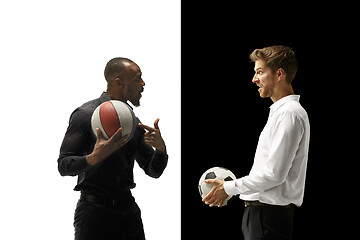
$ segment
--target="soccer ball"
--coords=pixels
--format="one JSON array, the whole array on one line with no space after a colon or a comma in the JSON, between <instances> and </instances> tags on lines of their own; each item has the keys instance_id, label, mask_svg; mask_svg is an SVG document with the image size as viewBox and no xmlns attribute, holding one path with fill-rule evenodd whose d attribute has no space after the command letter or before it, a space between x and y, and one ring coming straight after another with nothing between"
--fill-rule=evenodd
<instances>
[{"instance_id":1,"label":"soccer ball","mask_svg":"<svg viewBox=\"0 0 360 240\"><path fill-rule=\"evenodd\" d=\"M201 198L204 198L210 191L212 187L212 184L205 183L206 178L207 179L219 179L224 181L228 181L235 180L236 176L229 170L225 168L221 167L213 167L204 172L200 179L198 187ZM229 197L225 199L222 206L223 206L227 205L228 201L232 199L233 196L229 196Z\"/></svg>"}]
</instances>

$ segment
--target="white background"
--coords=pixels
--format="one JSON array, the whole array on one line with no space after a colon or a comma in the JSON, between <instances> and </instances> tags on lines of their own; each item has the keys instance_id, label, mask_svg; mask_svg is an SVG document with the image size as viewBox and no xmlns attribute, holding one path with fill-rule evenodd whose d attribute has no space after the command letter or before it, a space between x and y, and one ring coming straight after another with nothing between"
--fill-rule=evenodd
<instances>
[{"instance_id":1,"label":"white background","mask_svg":"<svg viewBox=\"0 0 360 240\"><path fill-rule=\"evenodd\" d=\"M148 240L180 239L180 0L150 0L99 1L83 0L39 1L13 0L0 2L0 57L1 103L2 111L0 119L1 144L0 189L0 239L49 239L56 240L73 239L73 216L79 193L72 190L76 183L76 177L61 177L57 170L57 160L61 143L66 130L71 112L85 102L99 97L106 88L103 71L108 60L118 56L130 58L140 66L146 84L140 107L133 109L143 123L152 126L155 119L160 118L159 127L166 142L169 155L169 164L163 175L158 179L149 178L135 163L135 181L137 185L133 193L141 209L145 231Z\"/></svg>"}]
</instances>

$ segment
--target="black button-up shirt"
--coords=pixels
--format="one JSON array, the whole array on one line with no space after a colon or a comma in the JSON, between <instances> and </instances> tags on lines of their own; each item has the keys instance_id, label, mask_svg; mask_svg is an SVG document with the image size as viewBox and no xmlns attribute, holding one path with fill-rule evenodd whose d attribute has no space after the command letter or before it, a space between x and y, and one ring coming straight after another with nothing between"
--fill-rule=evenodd
<instances>
[{"instance_id":1,"label":"black button-up shirt","mask_svg":"<svg viewBox=\"0 0 360 240\"><path fill-rule=\"evenodd\" d=\"M138 162L139 166L144 170L147 175L156 178L160 177L167 164L168 158L168 153L155 150L149 145L145 143L144 138L145 130L138 126L132 139L124 146L102 161L92 166L88 165L86 161L86 156L92 152L96 141L96 137L91 128L91 116L96 107L110 99L105 92L99 98L88 102L75 110L71 115L68 127L60 149L60 155L58 161L58 170L62 176L74 176L78 175L78 180L74 190L112 198L120 197L123 192L135 187L133 176L134 159Z\"/></svg>"}]
</instances>

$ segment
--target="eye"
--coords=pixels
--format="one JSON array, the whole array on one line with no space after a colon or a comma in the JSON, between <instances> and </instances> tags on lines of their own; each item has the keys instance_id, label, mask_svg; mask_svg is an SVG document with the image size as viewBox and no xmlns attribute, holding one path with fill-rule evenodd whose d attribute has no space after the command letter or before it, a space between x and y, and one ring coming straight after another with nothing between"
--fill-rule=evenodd
<instances>
[{"instance_id":1,"label":"eye","mask_svg":"<svg viewBox=\"0 0 360 240\"><path fill-rule=\"evenodd\" d=\"M263 71L258 71L258 74L261 75L263 74Z\"/></svg>"}]
</instances>

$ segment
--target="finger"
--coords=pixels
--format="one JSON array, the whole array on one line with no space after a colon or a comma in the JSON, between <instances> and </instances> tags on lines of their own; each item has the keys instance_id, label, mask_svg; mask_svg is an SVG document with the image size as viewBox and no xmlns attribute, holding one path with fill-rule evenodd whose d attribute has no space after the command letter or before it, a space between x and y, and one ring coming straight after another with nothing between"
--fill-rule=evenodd
<instances>
[{"instance_id":1,"label":"finger","mask_svg":"<svg viewBox=\"0 0 360 240\"><path fill-rule=\"evenodd\" d=\"M146 140L147 139L154 139L154 136L152 135L144 135L144 139Z\"/></svg>"},{"instance_id":2,"label":"finger","mask_svg":"<svg viewBox=\"0 0 360 240\"><path fill-rule=\"evenodd\" d=\"M129 140L130 134L126 134L125 136L121 138L122 144L125 145Z\"/></svg>"},{"instance_id":3,"label":"finger","mask_svg":"<svg viewBox=\"0 0 360 240\"><path fill-rule=\"evenodd\" d=\"M213 207L217 205L217 201L212 202L209 206L209 207Z\"/></svg>"},{"instance_id":4,"label":"finger","mask_svg":"<svg viewBox=\"0 0 360 240\"><path fill-rule=\"evenodd\" d=\"M152 135L144 135L144 139L145 141L150 140L154 140L154 136Z\"/></svg>"},{"instance_id":5,"label":"finger","mask_svg":"<svg viewBox=\"0 0 360 240\"><path fill-rule=\"evenodd\" d=\"M222 207L224 202L224 200L220 201L220 203L218 205L218 207Z\"/></svg>"},{"instance_id":6,"label":"finger","mask_svg":"<svg viewBox=\"0 0 360 240\"><path fill-rule=\"evenodd\" d=\"M207 204L211 204L213 202L212 198L216 190L216 187L213 186L209 192L203 199L203 201L207 203Z\"/></svg>"},{"instance_id":7,"label":"finger","mask_svg":"<svg viewBox=\"0 0 360 240\"><path fill-rule=\"evenodd\" d=\"M123 137L121 138L126 142L129 140L130 134L127 134Z\"/></svg>"},{"instance_id":8,"label":"finger","mask_svg":"<svg viewBox=\"0 0 360 240\"><path fill-rule=\"evenodd\" d=\"M118 138L116 139L121 138L122 138L122 127L120 127L112 136L111 138Z\"/></svg>"},{"instance_id":9,"label":"finger","mask_svg":"<svg viewBox=\"0 0 360 240\"><path fill-rule=\"evenodd\" d=\"M214 185L209 192L202 200L204 202L208 202L211 198L213 196L214 190L215 192ZM206 182L204 183L213 184L214 180L215 179L208 179L204 181Z\"/></svg>"},{"instance_id":10,"label":"finger","mask_svg":"<svg viewBox=\"0 0 360 240\"><path fill-rule=\"evenodd\" d=\"M210 192L201 200L206 203L211 197L210 194Z\"/></svg>"},{"instance_id":11,"label":"finger","mask_svg":"<svg viewBox=\"0 0 360 240\"><path fill-rule=\"evenodd\" d=\"M117 130L109 140L110 141L114 142L118 148L119 147L120 147L124 145L129 140L130 134L125 134L127 135L122 136L122 128L121 128Z\"/></svg>"},{"instance_id":12,"label":"finger","mask_svg":"<svg viewBox=\"0 0 360 240\"><path fill-rule=\"evenodd\" d=\"M154 128L154 131L149 131L145 133L144 132L144 136L155 136L159 134L159 130L155 130Z\"/></svg>"},{"instance_id":13,"label":"finger","mask_svg":"<svg viewBox=\"0 0 360 240\"><path fill-rule=\"evenodd\" d=\"M128 142L130 134L126 134L126 135L122 137L123 138L117 140L116 142L116 146L117 148L121 148L123 146Z\"/></svg>"},{"instance_id":14,"label":"finger","mask_svg":"<svg viewBox=\"0 0 360 240\"><path fill-rule=\"evenodd\" d=\"M213 195L209 200L205 202L205 203L211 207L215 205L215 201L217 200Z\"/></svg>"},{"instance_id":15,"label":"finger","mask_svg":"<svg viewBox=\"0 0 360 240\"><path fill-rule=\"evenodd\" d=\"M154 138L152 137L145 137L144 140L147 141L154 141Z\"/></svg>"},{"instance_id":16,"label":"finger","mask_svg":"<svg viewBox=\"0 0 360 240\"><path fill-rule=\"evenodd\" d=\"M206 179L205 182L206 183L210 184L214 184L216 179Z\"/></svg>"},{"instance_id":17,"label":"finger","mask_svg":"<svg viewBox=\"0 0 360 240\"><path fill-rule=\"evenodd\" d=\"M220 204L221 206L223 201L215 195L209 200L210 207L216 206L220 207Z\"/></svg>"},{"instance_id":18,"label":"finger","mask_svg":"<svg viewBox=\"0 0 360 240\"><path fill-rule=\"evenodd\" d=\"M223 202L221 199L217 198L216 198L213 203L212 203L210 207L217 206L217 207L221 207Z\"/></svg>"},{"instance_id":19,"label":"finger","mask_svg":"<svg viewBox=\"0 0 360 240\"><path fill-rule=\"evenodd\" d=\"M160 130L158 124L158 123L160 119L158 118L157 118L154 123L154 125L155 129Z\"/></svg>"},{"instance_id":20,"label":"finger","mask_svg":"<svg viewBox=\"0 0 360 240\"><path fill-rule=\"evenodd\" d=\"M141 123L140 123L137 125L151 132L154 131L155 131L155 129Z\"/></svg>"},{"instance_id":21,"label":"finger","mask_svg":"<svg viewBox=\"0 0 360 240\"><path fill-rule=\"evenodd\" d=\"M206 202L210 199L211 195L210 197L208 193L202 200L204 202L207 204L209 204Z\"/></svg>"},{"instance_id":22,"label":"finger","mask_svg":"<svg viewBox=\"0 0 360 240\"><path fill-rule=\"evenodd\" d=\"M100 129L98 128L96 128L97 136L97 140L101 140L102 138L102 134Z\"/></svg>"}]
</instances>

